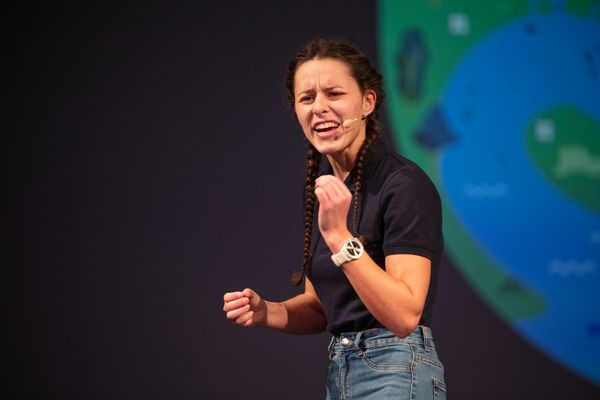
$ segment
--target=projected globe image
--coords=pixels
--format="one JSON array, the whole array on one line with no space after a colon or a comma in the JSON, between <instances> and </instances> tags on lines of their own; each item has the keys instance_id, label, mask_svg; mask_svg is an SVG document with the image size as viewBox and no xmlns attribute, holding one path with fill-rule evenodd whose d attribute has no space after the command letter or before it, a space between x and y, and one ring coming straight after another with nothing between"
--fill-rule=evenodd
<instances>
[{"instance_id":1,"label":"projected globe image","mask_svg":"<svg viewBox=\"0 0 600 400\"><path fill-rule=\"evenodd\" d=\"M481 297L520 335L554 360L593 382L600 383L600 158L600 1L528 2L517 1L475 2L455 0L423 2L410 8L389 0L380 3L380 51L388 92L388 114L399 151L418 162L433 178L444 199L444 232L449 256Z\"/></svg>"}]
</instances>

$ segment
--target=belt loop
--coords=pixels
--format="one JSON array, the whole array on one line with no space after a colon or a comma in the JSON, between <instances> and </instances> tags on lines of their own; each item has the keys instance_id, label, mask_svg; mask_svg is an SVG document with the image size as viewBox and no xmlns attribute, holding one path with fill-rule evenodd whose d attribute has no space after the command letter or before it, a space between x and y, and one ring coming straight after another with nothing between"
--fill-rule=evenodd
<instances>
[{"instance_id":1,"label":"belt loop","mask_svg":"<svg viewBox=\"0 0 600 400\"><path fill-rule=\"evenodd\" d=\"M360 346L363 333L363 331L358 331L355 338L355 348L357 349L361 349L362 347Z\"/></svg>"},{"instance_id":2,"label":"belt loop","mask_svg":"<svg viewBox=\"0 0 600 400\"><path fill-rule=\"evenodd\" d=\"M328 346L328 351L331 352L333 348L336 337L334 336L333 335Z\"/></svg>"},{"instance_id":3,"label":"belt loop","mask_svg":"<svg viewBox=\"0 0 600 400\"><path fill-rule=\"evenodd\" d=\"M428 333L428 328L422 325L420 327L423 340L423 346L425 351L428 352L430 351L429 342L430 338L428 337L430 336Z\"/></svg>"}]
</instances>

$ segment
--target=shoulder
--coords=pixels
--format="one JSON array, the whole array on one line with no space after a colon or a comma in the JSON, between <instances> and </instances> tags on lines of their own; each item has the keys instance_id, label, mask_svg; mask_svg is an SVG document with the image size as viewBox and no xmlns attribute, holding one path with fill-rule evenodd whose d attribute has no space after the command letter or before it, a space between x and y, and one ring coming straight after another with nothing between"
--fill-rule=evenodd
<instances>
[{"instance_id":1,"label":"shoulder","mask_svg":"<svg viewBox=\"0 0 600 400\"><path fill-rule=\"evenodd\" d=\"M406 194L428 194L439 199L439 194L433 182L421 167L411 160L390 150L387 146L381 145L375 150L378 161L376 167L372 169L370 175L367 179L381 190L382 194L400 191Z\"/></svg>"}]
</instances>

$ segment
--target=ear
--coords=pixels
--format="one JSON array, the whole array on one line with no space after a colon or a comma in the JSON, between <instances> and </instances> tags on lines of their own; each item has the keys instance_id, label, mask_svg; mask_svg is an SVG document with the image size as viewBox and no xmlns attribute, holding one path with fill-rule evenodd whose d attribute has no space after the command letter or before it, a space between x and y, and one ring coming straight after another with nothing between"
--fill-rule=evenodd
<instances>
[{"instance_id":1,"label":"ear","mask_svg":"<svg viewBox=\"0 0 600 400\"><path fill-rule=\"evenodd\" d=\"M377 98L376 92L374 90L370 89L364 93L363 98L363 107L362 114L366 116L373 112L374 109L376 104Z\"/></svg>"}]
</instances>

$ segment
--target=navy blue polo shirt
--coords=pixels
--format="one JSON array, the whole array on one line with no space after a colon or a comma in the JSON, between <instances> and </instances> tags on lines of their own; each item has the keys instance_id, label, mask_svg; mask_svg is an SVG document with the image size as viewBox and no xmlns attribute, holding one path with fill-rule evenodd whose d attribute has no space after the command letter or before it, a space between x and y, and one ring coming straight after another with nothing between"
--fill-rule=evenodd
<instances>
[{"instance_id":1,"label":"navy blue polo shirt","mask_svg":"<svg viewBox=\"0 0 600 400\"><path fill-rule=\"evenodd\" d=\"M432 267L430 285L420 323L429 327L437 285L438 274L443 247L441 205L438 191L423 170L411 161L388 150L383 141L377 140L365 155L362 189L359 195L359 219L358 230L368 241L365 249L380 268L385 269L385 257L392 254L416 254L430 259ZM310 259L306 274L313 284L320 300L328 322L327 330L336 335L345 332L354 332L383 326L367 309L340 268L336 267L331 260L332 253L322 237L315 218L313 227ZM344 182L352 192L354 187L355 171L351 171ZM332 174L332 169L324 156L320 173ZM351 206L348 218L348 229L357 236L353 230Z\"/></svg>"}]
</instances>

